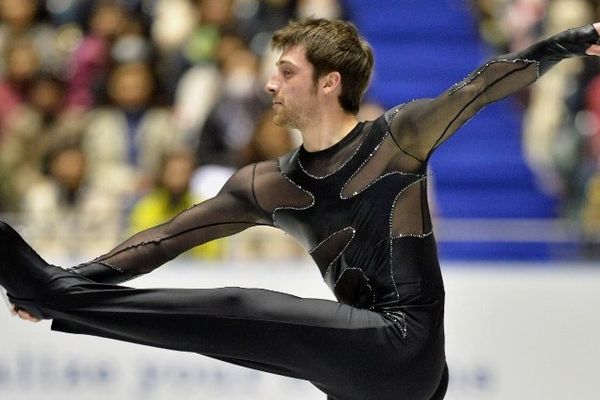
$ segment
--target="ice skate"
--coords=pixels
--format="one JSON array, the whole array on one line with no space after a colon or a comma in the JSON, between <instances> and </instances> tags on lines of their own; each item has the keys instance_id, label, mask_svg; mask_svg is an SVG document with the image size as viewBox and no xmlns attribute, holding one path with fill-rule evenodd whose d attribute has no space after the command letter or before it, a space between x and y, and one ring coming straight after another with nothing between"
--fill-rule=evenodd
<instances>
[{"instance_id":1,"label":"ice skate","mask_svg":"<svg viewBox=\"0 0 600 400\"><path fill-rule=\"evenodd\" d=\"M46 298L50 292L51 282L58 276L64 274L73 275L60 268L49 264L40 257L23 239L14 229L0 220L0 293L7 303L9 310L13 310L12 303L19 309L23 309L39 319L45 319L37 304Z\"/></svg>"}]
</instances>

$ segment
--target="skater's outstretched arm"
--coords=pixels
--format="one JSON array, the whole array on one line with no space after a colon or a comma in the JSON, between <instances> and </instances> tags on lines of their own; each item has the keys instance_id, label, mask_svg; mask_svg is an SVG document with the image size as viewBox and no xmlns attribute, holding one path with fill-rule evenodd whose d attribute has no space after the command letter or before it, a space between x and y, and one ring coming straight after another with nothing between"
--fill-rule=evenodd
<instances>
[{"instance_id":1,"label":"skater's outstretched arm","mask_svg":"<svg viewBox=\"0 0 600 400\"><path fill-rule=\"evenodd\" d=\"M109 252L91 261L72 268L71 270L100 283L121 283L140 275L151 271L189 249L215 239L232 235L255 225L271 225L268 215L259 206L254 195L255 165L250 165L241 169L231 177L216 197L196 205L182 212L168 222L140 232L129 238Z\"/></svg>"},{"instance_id":2,"label":"skater's outstretched arm","mask_svg":"<svg viewBox=\"0 0 600 400\"><path fill-rule=\"evenodd\" d=\"M435 149L446 140L460 127L486 105L512 94L534 82L537 78L561 60L572 57L590 55L600 55L599 37L600 23L567 30L537 43L522 51L497 57L491 60L476 70L460 82L436 98L418 100L389 111L387 115L393 137L401 150L419 161L426 161Z\"/></svg>"},{"instance_id":3,"label":"skater's outstretched arm","mask_svg":"<svg viewBox=\"0 0 600 400\"><path fill-rule=\"evenodd\" d=\"M271 213L262 209L255 194L256 163L241 169L233 175L215 197L192 207L182 212L168 222L140 232L129 238L109 252L91 261L70 269L71 272L76 273L99 283L121 283L140 275L151 271L182 253L196 246L215 239L235 234L249 227L257 225L272 225ZM29 312L13 305L12 313L27 321L36 322L40 320ZM268 186L271 181L262 178L262 187Z\"/></svg>"}]
</instances>

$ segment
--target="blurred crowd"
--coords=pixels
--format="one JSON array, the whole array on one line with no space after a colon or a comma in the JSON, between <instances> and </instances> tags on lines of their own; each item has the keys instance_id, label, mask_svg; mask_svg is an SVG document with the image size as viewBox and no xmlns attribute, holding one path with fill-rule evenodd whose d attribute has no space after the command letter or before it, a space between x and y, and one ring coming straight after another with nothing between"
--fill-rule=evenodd
<instances>
[{"instance_id":1,"label":"blurred crowd","mask_svg":"<svg viewBox=\"0 0 600 400\"><path fill-rule=\"evenodd\" d=\"M600 257L600 62L598 58L584 57L561 62L534 85L521 97L525 111L523 134L526 155L541 188L551 195L560 198L561 216L575 225L581 235L585 256ZM520 50L541 39L566 29L600 21L600 0L473 0L479 16L481 36L500 54Z\"/></svg>"},{"instance_id":2,"label":"blurred crowd","mask_svg":"<svg viewBox=\"0 0 600 400\"><path fill-rule=\"evenodd\" d=\"M274 158L298 145L298 134L272 124L270 101L262 86L274 69L275 57L268 45L273 31L292 19L314 16L332 18L345 17L339 0L0 0L0 216L20 225L39 252L62 258L85 258L103 253L130 234L163 221L215 194L236 169L251 162ZM600 62L590 57L562 62L520 97L525 111L524 140L528 160L544 190L561 199L562 215L577 223L590 252L600 249ZM478 18L481 35L498 54L520 50L539 39L562 30L600 20L598 0L470 0ZM211 260L254 257L295 258L303 254L293 240L274 229L247 230L232 240L220 240L192 250L188 256ZM371 116L383 111L375 105L366 108Z\"/></svg>"},{"instance_id":3,"label":"blurred crowd","mask_svg":"<svg viewBox=\"0 0 600 400\"><path fill-rule=\"evenodd\" d=\"M164 221L196 203L215 195L228 177L240 166L281 155L296 145L299 137L271 122L270 103L262 84L273 71L275 59L269 46L272 31L293 19L312 15L332 18L341 17L341 6L333 0L0 0L0 211L4 219L17 219L34 246L43 254L59 257L82 258L103 253L129 234ZM233 247L225 239L194 249L190 255L210 260L232 257L296 257L300 251L289 238L271 229L243 236Z\"/></svg>"}]
</instances>

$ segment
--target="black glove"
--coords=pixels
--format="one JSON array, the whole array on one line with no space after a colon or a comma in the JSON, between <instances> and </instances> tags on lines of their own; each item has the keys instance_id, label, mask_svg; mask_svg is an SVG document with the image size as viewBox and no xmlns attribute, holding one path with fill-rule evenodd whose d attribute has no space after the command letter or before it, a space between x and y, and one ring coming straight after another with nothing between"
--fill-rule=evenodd
<instances>
[{"instance_id":1,"label":"black glove","mask_svg":"<svg viewBox=\"0 0 600 400\"><path fill-rule=\"evenodd\" d=\"M593 25L587 25L582 27L570 29L557 34L549 38L539 42L520 52L516 53L515 58L533 60L538 61L540 75L544 73L561 60L573 57L586 56L585 52L591 45L598 44L600 37Z\"/></svg>"}]
</instances>

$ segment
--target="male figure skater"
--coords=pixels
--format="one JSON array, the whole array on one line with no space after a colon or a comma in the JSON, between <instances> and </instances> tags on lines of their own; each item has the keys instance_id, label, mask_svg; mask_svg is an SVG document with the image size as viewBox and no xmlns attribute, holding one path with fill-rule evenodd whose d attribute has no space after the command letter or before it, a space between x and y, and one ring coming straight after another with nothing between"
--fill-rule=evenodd
<instances>
[{"instance_id":1,"label":"male figure skater","mask_svg":"<svg viewBox=\"0 0 600 400\"><path fill-rule=\"evenodd\" d=\"M275 73L265 87L272 96L276 123L300 129L304 144L294 151L275 160L250 165L238 171L215 198L192 207L165 224L143 231L91 262L68 270L46 264L7 224L0 224L0 283L21 316L30 319L53 318L53 330L99 336L165 348L194 352L243 366L308 380L334 400L390 399L435 400L444 398L448 379L444 350L444 291L426 198L426 164L434 151L482 107L527 86L558 61L571 56L600 55L598 24L569 30L538 43L524 51L495 58L436 98L414 101L389 110L376 120L360 124L355 117L374 62L369 46L348 22L315 19L291 23L274 34L273 47L282 50ZM143 273L147 273L194 246L216 238L230 235L255 225L275 226L295 236L309 251L339 302L302 298L266 290L233 288L211 289L134 289L117 285Z\"/></svg>"}]
</instances>

